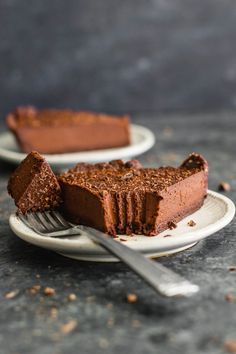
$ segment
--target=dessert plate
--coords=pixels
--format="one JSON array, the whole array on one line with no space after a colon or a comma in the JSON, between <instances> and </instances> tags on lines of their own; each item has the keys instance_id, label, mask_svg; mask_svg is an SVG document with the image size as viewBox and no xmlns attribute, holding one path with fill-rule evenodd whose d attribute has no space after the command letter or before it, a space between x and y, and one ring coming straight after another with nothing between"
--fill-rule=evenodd
<instances>
[{"instance_id":1,"label":"dessert plate","mask_svg":"<svg viewBox=\"0 0 236 354\"><path fill-rule=\"evenodd\" d=\"M235 207L233 202L228 198L218 193L212 191L208 191L207 197L204 202L204 204L199 210L181 221L174 230L167 230L154 237L149 237L141 235L127 236L123 235L116 238L117 242L125 242L126 245L140 252L148 257L158 257L181 251L194 245L201 240L209 236L223 228L233 219L235 212ZM37 246L52 250L65 256L71 258L88 261L95 261L106 262L117 261L117 259L111 255L105 250L91 241L84 235L78 236L74 236L70 238L52 238L41 236L30 229L18 218L16 214L12 214L9 220L10 226L12 230L17 236L25 241ZM197 225L191 227L187 224L192 219Z\"/></svg>"},{"instance_id":2,"label":"dessert plate","mask_svg":"<svg viewBox=\"0 0 236 354\"><path fill-rule=\"evenodd\" d=\"M96 150L84 152L79 152L60 154L44 155L51 167L56 168L65 168L74 165L79 162L100 162L118 159L124 159L139 155L150 149L155 144L155 136L150 130L142 126L131 124L131 144L125 147L100 150ZM0 135L0 159L13 163L18 164L26 157L25 153L20 152L12 132L5 132Z\"/></svg>"}]
</instances>

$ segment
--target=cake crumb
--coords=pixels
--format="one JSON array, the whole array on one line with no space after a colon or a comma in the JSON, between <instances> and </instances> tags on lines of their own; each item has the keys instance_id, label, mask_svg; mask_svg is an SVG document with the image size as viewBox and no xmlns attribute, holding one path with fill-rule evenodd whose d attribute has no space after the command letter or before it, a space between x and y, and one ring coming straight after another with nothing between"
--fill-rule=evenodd
<instances>
[{"instance_id":1,"label":"cake crumb","mask_svg":"<svg viewBox=\"0 0 236 354\"><path fill-rule=\"evenodd\" d=\"M171 237L171 235L169 234L167 234L162 237Z\"/></svg>"},{"instance_id":2,"label":"cake crumb","mask_svg":"<svg viewBox=\"0 0 236 354\"><path fill-rule=\"evenodd\" d=\"M133 178L134 174L131 172L129 172L127 173L120 178L123 180L127 180Z\"/></svg>"},{"instance_id":3,"label":"cake crumb","mask_svg":"<svg viewBox=\"0 0 236 354\"><path fill-rule=\"evenodd\" d=\"M19 291L20 290L14 290L12 291L11 291L5 294L5 299L12 299L16 297L18 295Z\"/></svg>"},{"instance_id":4,"label":"cake crumb","mask_svg":"<svg viewBox=\"0 0 236 354\"><path fill-rule=\"evenodd\" d=\"M122 238L118 239L123 242L126 242L127 240Z\"/></svg>"},{"instance_id":5,"label":"cake crumb","mask_svg":"<svg viewBox=\"0 0 236 354\"><path fill-rule=\"evenodd\" d=\"M73 331L77 326L77 321L73 320L71 320L69 321L63 325L61 327L61 331L63 334L67 334Z\"/></svg>"},{"instance_id":6,"label":"cake crumb","mask_svg":"<svg viewBox=\"0 0 236 354\"><path fill-rule=\"evenodd\" d=\"M231 190L231 187L229 183L227 182L222 181L222 182L219 183L218 188L219 191L226 191L226 192Z\"/></svg>"},{"instance_id":7,"label":"cake crumb","mask_svg":"<svg viewBox=\"0 0 236 354\"><path fill-rule=\"evenodd\" d=\"M136 169L141 169L143 167L139 160L133 159L134 160L130 160L125 163L125 166L129 168ZM133 171L136 172L138 171Z\"/></svg>"},{"instance_id":8,"label":"cake crumb","mask_svg":"<svg viewBox=\"0 0 236 354\"><path fill-rule=\"evenodd\" d=\"M231 271L236 271L236 266L231 266L231 268L230 266L228 270Z\"/></svg>"},{"instance_id":9,"label":"cake crumb","mask_svg":"<svg viewBox=\"0 0 236 354\"><path fill-rule=\"evenodd\" d=\"M224 349L229 353L236 354L236 340L232 339L228 339L230 340L226 340L224 344Z\"/></svg>"},{"instance_id":10,"label":"cake crumb","mask_svg":"<svg viewBox=\"0 0 236 354\"><path fill-rule=\"evenodd\" d=\"M196 226L196 222L195 222L192 220L191 219L188 223L187 222L188 226L192 227Z\"/></svg>"},{"instance_id":11,"label":"cake crumb","mask_svg":"<svg viewBox=\"0 0 236 354\"><path fill-rule=\"evenodd\" d=\"M226 294L225 296L225 300L228 302L236 302L236 296L233 296L235 295L228 293L230 294Z\"/></svg>"},{"instance_id":12,"label":"cake crumb","mask_svg":"<svg viewBox=\"0 0 236 354\"><path fill-rule=\"evenodd\" d=\"M72 293L68 295L68 300L71 301L75 301L77 298L76 294Z\"/></svg>"},{"instance_id":13,"label":"cake crumb","mask_svg":"<svg viewBox=\"0 0 236 354\"><path fill-rule=\"evenodd\" d=\"M171 221L169 222L168 223L168 228L171 230L177 228L177 224L175 222Z\"/></svg>"},{"instance_id":14,"label":"cake crumb","mask_svg":"<svg viewBox=\"0 0 236 354\"><path fill-rule=\"evenodd\" d=\"M136 294L132 293L128 293L130 294L127 294L127 302L130 303L135 303L136 302L138 298Z\"/></svg>"},{"instance_id":15,"label":"cake crumb","mask_svg":"<svg viewBox=\"0 0 236 354\"><path fill-rule=\"evenodd\" d=\"M38 293L41 288L41 286L39 285L35 285L33 286L29 289L29 293L33 295L36 295L34 294Z\"/></svg>"},{"instance_id":16,"label":"cake crumb","mask_svg":"<svg viewBox=\"0 0 236 354\"><path fill-rule=\"evenodd\" d=\"M49 296L51 296L55 294L55 289L50 287L46 287L45 289L44 287L44 295Z\"/></svg>"}]
</instances>

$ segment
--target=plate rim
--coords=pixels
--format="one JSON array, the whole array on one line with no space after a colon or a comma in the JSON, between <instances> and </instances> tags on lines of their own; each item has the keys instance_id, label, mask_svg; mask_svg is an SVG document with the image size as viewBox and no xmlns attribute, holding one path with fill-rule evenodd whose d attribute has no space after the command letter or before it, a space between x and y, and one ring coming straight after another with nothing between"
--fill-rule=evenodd
<instances>
[{"instance_id":1,"label":"plate rim","mask_svg":"<svg viewBox=\"0 0 236 354\"><path fill-rule=\"evenodd\" d=\"M123 147L95 150L79 152L75 152L62 154L42 154L47 159L48 163L57 166L62 166L71 165L80 162L101 162L107 160L111 160L118 157L118 154L122 158L128 158L131 156L137 156L147 151L152 148L155 143L155 136L153 132L148 128L144 126L137 124L131 124L130 127L131 134L131 138L136 134L143 134L143 141ZM28 154L20 152L10 150L1 146L0 143L0 159L16 164L21 162ZM5 140L8 136L14 136L10 131L6 131L0 134L0 140L2 136Z\"/></svg>"},{"instance_id":2,"label":"plate rim","mask_svg":"<svg viewBox=\"0 0 236 354\"><path fill-rule=\"evenodd\" d=\"M159 238L158 248L154 246L152 241L154 237L147 237L147 240L150 240L149 247L143 248L143 242L131 243L127 242L126 245L137 250L144 254L149 252L164 251L169 252L167 251L176 247L181 247L194 242L197 242L219 231L229 224L235 216L235 206L232 200L222 194L209 190L208 191L208 195L221 201L226 205L226 212L221 218L212 224L206 226L201 230L192 230L189 232L184 233L184 240L182 235L175 235L175 237L169 238ZM100 256L106 255L106 251L99 246L95 246L92 241L88 240L86 237L82 236L78 242L67 239L54 239L41 236L31 230L30 229L30 234L26 234L20 230L15 226L16 217L18 222L23 223L17 218L16 213L12 213L9 218L9 224L11 229L16 236L31 244L58 252L62 253L81 254L85 255L86 254ZM86 253L82 250L85 243L86 245ZM187 218L191 218L190 214ZM43 237L43 245L41 244Z\"/></svg>"}]
</instances>

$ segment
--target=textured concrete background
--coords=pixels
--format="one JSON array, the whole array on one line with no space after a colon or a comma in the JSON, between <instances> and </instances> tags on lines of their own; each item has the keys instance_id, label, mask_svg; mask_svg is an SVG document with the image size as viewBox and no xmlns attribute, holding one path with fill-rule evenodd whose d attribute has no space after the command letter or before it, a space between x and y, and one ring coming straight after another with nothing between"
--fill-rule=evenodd
<instances>
[{"instance_id":1,"label":"textured concrete background","mask_svg":"<svg viewBox=\"0 0 236 354\"><path fill-rule=\"evenodd\" d=\"M230 267L236 266L235 239L236 224L234 220L229 226L187 251L176 255L159 259L161 263L171 268L200 285L201 289L200 293L191 299L181 300L166 300L157 295L123 264L104 264L73 261L45 250L34 247L18 239L10 230L8 224L9 214L16 209L5 191L8 177L13 168L5 163L0 164L0 298L1 303L0 320L0 352L10 354L38 354L115 353L145 354L149 353L188 354L217 354L229 352L224 349L226 341L236 340L236 271L229 271ZM233 189L226 194L235 201L236 197L236 164L231 162L235 160L235 137L236 121L234 115L224 113L223 115L161 116L156 120L149 116L136 117L136 121L141 123L145 117L146 125L153 130L157 138L157 143L153 149L140 158L145 165L173 164L177 165L192 150L203 153L210 162L210 188L216 190L219 182L223 180L228 181ZM126 303L126 295L130 291L138 296L137 302L133 304ZM56 294L50 298L45 296L42 289L47 286L55 288ZM28 288L39 284L43 287L36 295L29 294ZM63 325L69 322L77 327L66 334ZM76 302L68 302L67 295L74 292L77 296ZM18 291L17 295L12 299L6 299L5 294L11 291ZM231 294L232 303L225 300L226 294Z\"/></svg>"},{"instance_id":2,"label":"textured concrete background","mask_svg":"<svg viewBox=\"0 0 236 354\"><path fill-rule=\"evenodd\" d=\"M200 2L193 0L85 0L49 0L0 0L0 117L17 105L32 103L39 106L69 107L111 112L136 112L217 111L223 109L234 109L236 105L236 48L235 44L236 22L236 2L232 0L205 0Z\"/></svg>"},{"instance_id":3,"label":"textured concrete background","mask_svg":"<svg viewBox=\"0 0 236 354\"><path fill-rule=\"evenodd\" d=\"M210 188L215 190L222 179L228 181L233 189L226 195L236 201L235 131L236 127L235 115L225 112L236 108L236 48L235 44L236 22L236 2L232 0L206 0L201 2L192 0L85 0L49 0L0 0L0 130L4 129L2 120L6 113L17 105L32 104L41 107L67 107L112 112L130 112L137 123L144 124L153 130L157 138L156 146L140 158L147 167L163 164L178 164L191 150L203 153L210 162ZM18 239L10 230L8 224L9 215L15 208L6 191L6 184L13 167L0 161L0 353L7 354L121 353L140 354L152 353L183 354L214 354L227 353L225 341L236 340L236 272L228 269L236 265L235 242L235 220L226 228L184 253L158 260L201 286L201 292L189 300L166 300L158 296L123 264L96 264L72 261L48 251L31 246ZM138 295L138 301L133 304L126 303L126 295L129 291ZM47 286L55 287L56 293L51 297L45 297L42 289ZM33 296L28 289L35 285L41 285L41 290ZM68 302L67 295L74 292L77 296L76 302ZM75 328L65 334L65 326L69 321ZM16 297L6 299L5 294L15 290ZM231 294L232 303L225 300L225 294ZM210 115L204 112L216 112Z\"/></svg>"}]
</instances>

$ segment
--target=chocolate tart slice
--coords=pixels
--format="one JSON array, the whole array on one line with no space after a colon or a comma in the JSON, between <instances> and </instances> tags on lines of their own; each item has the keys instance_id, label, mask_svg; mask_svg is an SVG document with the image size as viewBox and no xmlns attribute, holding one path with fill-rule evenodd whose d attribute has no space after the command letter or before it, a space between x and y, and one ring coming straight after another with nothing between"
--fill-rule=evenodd
<instances>
[{"instance_id":1,"label":"chocolate tart slice","mask_svg":"<svg viewBox=\"0 0 236 354\"><path fill-rule=\"evenodd\" d=\"M60 110L52 109L38 110L33 107L19 107L14 112L9 114L6 119L7 126L13 132L22 151L29 153L32 149L44 154L51 154L73 152L120 147L126 146L130 144L130 125L128 116L113 116L89 112L77 112L69 110Z\"/></svg>"},{"instance_id":2,"label":"chocolate tart slice","mask_svg":"<svg viewBox=\"0 0 236 354\"><path fill-rule=\"evenodd\" d=\"M91 226L114 236L123 233L129 234L133 233L153 236L172 226L186 216L199 209L202 205L207 193L208 175L208 164L202 156L193 153L184 161L180 167L141 168L137 160L126 163L119 161L114 161L109 163L92 165L88 164L79 164L74 168L63 174L59 178L62 194L63 203L62 208L66 217L73 222Z\"/></svg>"},{"instance_id":3,"label":"chocolate tart slice","mask_svg":"<svg viewBox=\"0 0 236 354\"><path fill-rule=\"evenodd\" d=\"M40 211L57 208L62 200L60 196L61 192L57 179L46 160L37 152L31 152L21 163L17 168L10 178L8 184L8 192L14 200L16 205L21 213L25 213L29 211Z\"/></svg>"}]
</instances>

